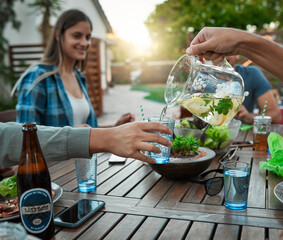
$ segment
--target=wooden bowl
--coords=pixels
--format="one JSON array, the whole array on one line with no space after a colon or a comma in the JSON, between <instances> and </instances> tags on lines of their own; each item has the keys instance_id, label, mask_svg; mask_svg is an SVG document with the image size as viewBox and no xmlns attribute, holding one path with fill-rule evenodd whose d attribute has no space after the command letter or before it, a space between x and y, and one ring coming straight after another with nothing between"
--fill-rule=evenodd
<instances>
[{"instance_id":1,"label":"wooden bowl","mask_svg":"<svg viewBox=\"0 0 283 240\"><path fill-rule=\"evenodd\" d=\"M207 154L204 156L196 159L180 158L170 158L169 162L164 164L149 164L152 168L155 171L164 177L171 180L181 180L196 176L200 174L206 170L210 165L216 154L213 150L206 148L200 147L199 149L205 152Z\"/></svg>"}]
</instances>

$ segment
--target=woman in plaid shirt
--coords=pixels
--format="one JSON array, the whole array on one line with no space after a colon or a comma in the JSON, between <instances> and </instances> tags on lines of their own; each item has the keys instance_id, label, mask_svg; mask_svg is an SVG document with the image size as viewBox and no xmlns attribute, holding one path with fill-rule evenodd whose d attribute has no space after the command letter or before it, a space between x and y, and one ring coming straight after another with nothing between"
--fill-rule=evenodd
<instances>
[{"instance_id":1,"label":"woman in plaid shirt","mask_svg":"<svg viewBox=\"0 0 283 240\"><path fill-rule=\"evenodd\" d=\"M60 16L55 26L53 34L46 49L44 56L40 62L31 66L22 76L17 87L18 93L18 103L16 107L18 113L17 122L24 122L33 121L40 125L55 126L86 126L97 127L97 121L95 113L88 96L85 78L81 72L85 69L87 53L90 43L92 24L89 18L82 12L78 10L68 10ZM134 121L133 115L129 113L121 116L115 125L120 125L124 123Z\"/></svg>"}]
</instances>

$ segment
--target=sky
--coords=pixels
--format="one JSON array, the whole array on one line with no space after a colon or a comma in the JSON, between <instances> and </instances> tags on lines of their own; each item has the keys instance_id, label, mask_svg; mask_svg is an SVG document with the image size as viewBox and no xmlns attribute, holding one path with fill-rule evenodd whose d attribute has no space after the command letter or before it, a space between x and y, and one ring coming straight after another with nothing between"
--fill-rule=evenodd
<instances>
[{"instance_id":1,"label":"sky","mask_svg":"<svg viewBox=\"0 0 283 240\"><path fill-rule=\"evenodd\" d=\"M103 9L107 18L110 23L115 34L121 38L125 40L133 42L141 46L145 47L150 45L150 41L147 30L144 24L144 22L150 14L155 9L155 5L160 4L166 0L98 0Z\"/></svg>"}]
</instances>

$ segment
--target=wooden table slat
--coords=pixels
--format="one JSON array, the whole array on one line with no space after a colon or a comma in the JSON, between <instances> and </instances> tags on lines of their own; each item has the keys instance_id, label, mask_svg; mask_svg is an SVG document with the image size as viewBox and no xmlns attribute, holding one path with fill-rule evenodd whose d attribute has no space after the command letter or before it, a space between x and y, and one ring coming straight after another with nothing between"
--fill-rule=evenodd
<instances>
[{"instance_id":1,"label":"wooden table slat","mask_svg":"<svg viewBox=\"0 0 283 240\"><path fill-rule=\"evenodd\" d=\"M243 226L242 229L241 239L243 240L247 239L251 239L264 240L266 239L265 234L265 229L263 228L253 227Z\"/></svg>"},{"instance_id":2,"label":"wooden table slat","mask_svg":"<svg viewBox=\"0 0 283 240\"><path fill-rule=\"evenodd\" d=\"M176 240L181 239L179 240L184 239L185 236L191 223L190 221L186 221L171 219L168 223L165 228L162 232L158 239L160 240L165 239L172 239Z\"/></svg>"},{"instance_id":3,"label":"wooden table slat","mask_svg":"<svg viewBox=\"0 0 283 240\"><path fill-rule=\"evenodd\" d=\"M192 240L190 239L199 240L210 240L215 227L215 224L211 223L195 222L194 221L187 235L185 240Z\"/></svg>"},{"instance_id":4,"label":"wooden table slat","mask_svg":"<svg viewBox=\"0 0 283 240\"><path fill-rule=\"evenodd\" d=\"M160 235L168 220L163 218L148 217L140 227L137 231L131 238L132 240L136 240L153 239Z\"/></svg>"},{"instance_id":5,"label":"wooden table slat","mask_svg":"<svg viewBox=\"0 0 283 240\"><path fill-rule=\"evenodd\" d=\"M145 217L144 216L128 215L124 217L117 225L105 238L105 240L117 240L122 239L120 240L126 239L130 239L130 237L134 234L145 219Z\"/></svg>"}]
</instances>

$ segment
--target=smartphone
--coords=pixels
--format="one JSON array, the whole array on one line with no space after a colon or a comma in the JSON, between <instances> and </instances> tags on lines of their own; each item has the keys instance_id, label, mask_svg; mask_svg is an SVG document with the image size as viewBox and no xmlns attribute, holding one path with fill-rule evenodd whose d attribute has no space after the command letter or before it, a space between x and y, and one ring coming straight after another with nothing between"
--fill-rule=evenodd
<instances>
[{"instance_id":1,"label":"smartphone","mask_svg":"<svg viewBox=\"0 0 283 240\"><path fill-rule=\"evenodd\" d=\"M105 206L105 202L103 201L84 199L83 199L61 212L55 217L54 222L55 226L71 228L77 228L92 216Z\"/></svg>"}]
</instances>

